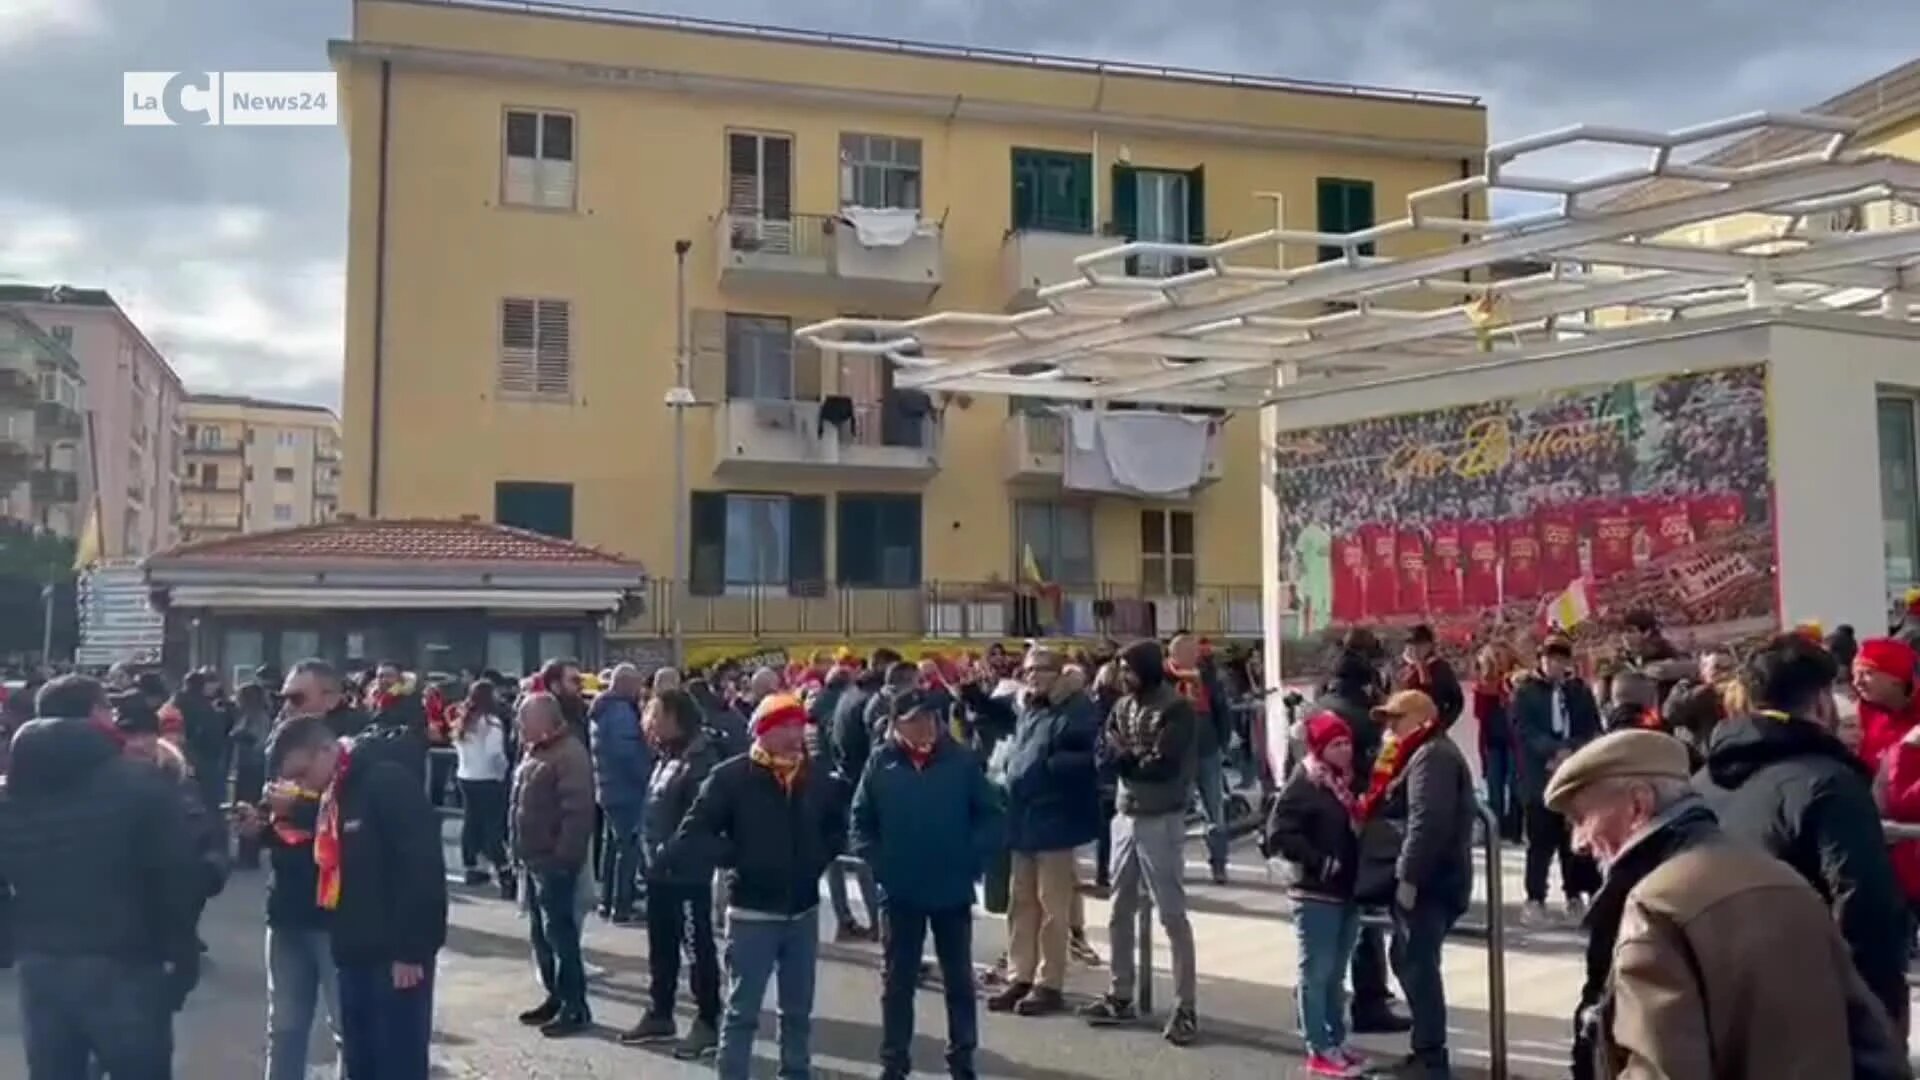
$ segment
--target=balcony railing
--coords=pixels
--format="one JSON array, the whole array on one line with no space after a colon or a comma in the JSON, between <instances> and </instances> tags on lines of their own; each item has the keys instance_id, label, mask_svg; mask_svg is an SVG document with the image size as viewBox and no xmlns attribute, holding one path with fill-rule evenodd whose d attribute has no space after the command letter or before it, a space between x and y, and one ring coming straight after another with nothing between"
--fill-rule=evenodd
<instances>
[{"instance_id":1,"label":"balcony railing","mask_svg":"<svg viewBox=\"0 0 1920 1080\"><path fill-rule=\"evenodd\" d=\"M193 444L185 447L184 452L189 455L225 457L235 457L242 456L245 450L242 443L212 445L204 444Z\"/></svg>"},{"instance_id":2,"label":"balcony railing","mask_svg":"<svg viewBox=\"0 0 1920 1080\"><path fill-rule=\"evenodd\" d=\"M1031 307L1038 302L1037 291L1042 287L1069 280L1080 275L1074 261L1079 257L1119 244L1121 240L1082 230L1065 229L1058 231L1044 227L1016 229L1005 236L1001 251L1002 278L1009 308L1019 309Z\"/></svg>"},{"instance_id":3,"label":"balcony railing","mask_svg":"<svg viewBox=\"0 0 1920 1080\"><path fill-rule=\"evenodd\" d=\"M944 230L940 224L923 223L919 232L899 245L868 247L860 242L858 231L838 214L791 214L780 216L726 211L716 216L716 249L722 253L719 271L722 286L781 286L865 301L924 300L942 283Z\"/></svg>"},{"instance_id":4,"label":"balcony railing","mask_svg":"<svg viewBox=\"0 0 1920 1080\"><path fill-rule=\"evenodd\" d=\"M36 504L76 503L79 498L78 479L75 473L69 469L41 468L32 473L30 485L32 498Z\"/></svg>"},{"instance_id":5,"label":"balcony railing","mask_svg":"<svg viewBox=\"0 0 1920 1080\"><path fill-rule=\"evenodd\" d=\"M682 612L683 631L689 638L776 639L831 642L872 636L985 641L1016 637L1129 640L1181 630L1216 638L1257 637L1261 634L1262 589L1257 585L1199 586L1184 594L1148 594L1137 585L1116 583L1024 588L1005 583L932 582L895 588L848 586L822 582L796 585L738 585L687 597ZM671 581L654 581L647 590L643 613L618 630L625 636L664 637L672 633L675 592Z\"/></svg>"},{"instance_id":6,"label":"balcony railing","mask_svg":"<svg viewBox=\"0 0 1920 1080\"><path fill-rule=\"evenodd\" d=\"M845 477L864 472L876 476L928 476L939 467L939 428L932 416L888 415L883 403L854 403L852 419L845 425L821 421L821 401L730 399L715 410L717 472L737 476L756 471L806 468Z\"/></svg>"},{"instance_id":7,"label":"balcony railing","mask_svg":"<svg viewBox=\"0 0 1920 1080\"><path fill-rule=\"evenodd\" d=\"M45 439L57 439L78 437L82 429L81 413L73 406L57 401L42 400L36 404L35 428L37 437Z\"/></svg>"}]
</instances>

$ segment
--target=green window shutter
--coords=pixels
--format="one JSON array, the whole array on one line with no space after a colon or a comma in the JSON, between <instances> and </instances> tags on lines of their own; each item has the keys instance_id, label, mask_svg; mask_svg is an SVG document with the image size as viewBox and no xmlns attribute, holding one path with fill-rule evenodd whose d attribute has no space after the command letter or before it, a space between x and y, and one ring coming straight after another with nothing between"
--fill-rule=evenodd
<instances>
[{"instance_id":1,"label":"green window shutter","mask_svg":"<svg viewBox=\"0 0 1920 1080\"><path fill-rule=\"evenodd\" d=\"M1091 155L1073 155L1068 172L1069 206L1065 209L1072 225L1082 232L1093 233L1097 208L1093 205L1092 160Z\"/></svg>"},{"instance_id":2,"label":"green window shutter","mask_svg":"<svg viewBox=\"0 0 1920 1080\"><path fill-rule=\"evenodd\" d=\"M873 503L866 498L842 495L838 498L836 530L836 577L842 586L861 586L870 584L876 574L874 544L877 533Z\"/></svg>"},{"instance_id":3,"label":"green window shutter","mask_svg":"<svg viewBox=\"0 0 1920 1080\"><path fill-rule=\"evenodd\" d=\"M1204 191L1204 167L1190 170L1188 183L1189 191L1188 220L1188 242L1197 244L1206 242L1207 236Z\"/></svg>"},{"instance_id":4,"label":"green window shutter","mask_svg":"<svg viewBox=\"0 0 1920 1080\"><path fill-rule=\"evenodd\" d=\"M1130 241L1138 238L1138 192L1135 170L1127 165L1116 164L1112 169L1112 196L1113 214L1111 222L1114 232Z\"/></svg>"},{"instance_id":5,"label":"green window shutter","mask_svg":"<svg viewBox=\"0 0 1920 1080\"><path fill-rule=\"evenodd\" d=\"M826 581L825 554L825 499L821 496L792 496L789 503L789 549L788 572L790 594L806 596L823 594Z\"/></svg>"},{"instance_id":6,"label":"green window shutter","mask_svg":"<svg viewBox=\"0 0 1920 1080\"><path fill-rule=\"evenodd\" d=\"M1321 177L1317 182L1316 199L1317 217L1316 230L1325 233L1339 233L1347 231L1345 224L1345 191L1341 181ZM1323 262L1340 258L1343 252L1339 247L1322 245L1318 250L1318 261Z\"/></svg>"},{"instance_id":7,"label":"green window shutter","mask_svg":"<svg viewBox=\"0 0 1920 1080\"><path fill-rule=\"evenodd\" d=\"M690 497L690 591L695 595L709 596L722 594L724 586L726 520L726 495L719 492L693 492Z\"/></svg>"},{"instance_id":8,"label":"green window shutter","mask_svg":"<svg viewBox=\"0 0 1920 1080\"><path fill-rule=\"evenodd\" d=\"M1350 223L1349 230L1359 230L1371 228L1375 225L1374 190L1372 183L1364 181L1350 181L1347 186L1347 219ZM1359 246L1359 253L1364 256L1373 256L1376 251L1376 244L1369 242Z\"/></svg>"},{"instance_id":9,"label":"green window shutter","mask_svg":"<svg viewBox=\"0 0 1920 1080\"><path fill-rule=\"evenodd\" d=\"M1044 181L1041 164L1033 152L1014 148L1012 152L1011 172L1012 176L1012 227L1015 231L1034 228L1041 217L1041 200Z\"/></svg>"},{"instance_id":10,"label":"green window shutter","mask_svg":"<svg viewBox=\"0 0 1920 1080\"><path fill-rule=\"evenodd\" d=\"M897 569L884 565L879 567L882 584L890 588L916 587L922 579L922 509L920 496L906 495L887 499L880 508L878 533L883 539L885 549L906 549L909 553L906 566Z\"/></svg>"}]
</instances>

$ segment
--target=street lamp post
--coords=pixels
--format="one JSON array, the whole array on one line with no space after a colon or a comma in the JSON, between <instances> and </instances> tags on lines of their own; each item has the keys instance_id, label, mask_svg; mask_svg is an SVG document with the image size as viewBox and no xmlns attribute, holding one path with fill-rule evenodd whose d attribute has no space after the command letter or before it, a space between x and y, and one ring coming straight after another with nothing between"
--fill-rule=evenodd
<instances>
[{"instance_id":1,"label":"street lamp post","mask_svg":"<svg viewBox=\"0 0 1920 1080\"><path fill-rule=\"evenodd\" d=\"M673 414L674 470L674 489L672 510L673 542L673 577L670 593L671 642L673 665L677 670L685 667L684 612L687 600L688 546L687 516L688 508L685 415L694 398L689 382L688 326L686 289L687 257L692 245L690 240L677 240L674 246L676 261L676 333L675 380L665 399Z\"/></svg>"}]
</instances>

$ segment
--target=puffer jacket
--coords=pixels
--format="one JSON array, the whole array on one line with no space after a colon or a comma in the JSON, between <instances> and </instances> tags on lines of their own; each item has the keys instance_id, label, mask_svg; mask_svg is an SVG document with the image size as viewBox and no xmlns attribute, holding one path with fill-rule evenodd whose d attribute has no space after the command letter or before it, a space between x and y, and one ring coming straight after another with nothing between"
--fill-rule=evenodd
<instances>
[{"instance_id":1,"label":"puffer jacket","mask_svg":"<svg viewBox=\"0 0 1920 1080\"><path fill-rule=\"evenodd\" d=\"M1865 766L1832 735L1815 722L1768 711L1722 723L1709 744L1707 765L1695 778L1695 787L1708 799L1727 834L1757 844L1793 867L1829 904L1862 978L1904 1030L1908 993L1905 979L1908 919Z\"/></svg>"},{"instance_id":2,"label":"puffer jacket","mask_svg":"<svg viewBox=\"0 0 1920 1080\"><path fill-rule=\"evenodd\" d=\"M1096 756L1099 728L1093 700L1080 694L1058 700L1038 699L1024 694L1014 722L1012 741L1004 756L1007 793L1006 843L1010 850L1025 853L1069 850L1094 841L1101 826ZM1005 699L989 699L994 706L1006 707Z\"/></svg>"},{"instance_id":3,"label":"puffer jacket","mask_svg":"<svg viewBox=\"0 0 1920 1080\"><path fill-rule=\"evenodd\" d=\"M511 849L516 859L536 873L563 873L584 867L595 825L592 764L585 749L570 731L524 753L515 773L510 796Z\"/></svg>"},{"instance_id":4,"label":"puffer jacket","mask_svg":"<svg viewBox=\"0 0 1920 1080\"><path fill-rule=\"evenodd\" d=\"M1103 747L1118 778L1117 811L1133 818L1185 812L1196 780L1198 739L1195 728L1197 722L1192 706L1171 683L1163 682L1147 690L1121 699L1109 715Z\"/></svg>"},{"instance_id":5,"label":"puffer jacket","mask_svg":"<svg viewBox=\"0 0 1920 1080\"><path fill-rule=\"evenodd\" d=\"M596 698L588 711L596 797L602 808L615 812L639 808L645 803L653 766L653 752L642 732L638 707L631 699L604 692Z\"/></svg>"},{"instance_id":6,"label":"puffer jacket","mask_svg":"<svg viewBox=\"0 0 1920 1080\"><path fill-rule=\"evenodd\" d=\"M671 840L658 856L675 877L702 866L724 867L730 903L740 909L781 916L801 915L819 906L819 879L829 864L847 849L848 786L835 775L809 761L787 790L771 771L748 754L732 758L715 767Z\"/></svg>"},{"instance_id":7,"label":"puffer jacket","mask_svg":"<svg viewBox=\"0 0 1920 1080\"><path fill-rule=\"evenodd\" d=\"M974 885L999 847L1005 826L981 764L969 749L942 733L924 763L916 763L897 739L889 738L874 751L852 802L850 851L869 864L889 900L914 911L937 912L968 908L974 900Z\"/></svg>"},{"instance_id":8,"label":"puffer jacket","mask_svg":"<svg viewBox=\"0 0 1920 1080\"><path fill-rule=\"evenodd\" d=\"M659 854L673 838L694 802L703 784L723 759L719 749L705 731L697 734L681 748L663 748L655 762L648 786L642 821L642 841L648 857L647 867L650 880L692 885L711 881L713 866L696 863L676 868L667 866Z\"/></svg>"},{"instance_id":9,"label":"puffer jacket","mask_svg":"<svg viewBox=\"0 0 1920 1080\"><path fill-rule=\"evenodd\" d=\"M1290 892L1295 898L1343 902L1352 900L1359 857L1358 833L1348 808L1304 767L1296 767L1274 800L1262 834L1262 853L1268 857L1282 857L1297 869Z\"/></svg>"}]
</instances>

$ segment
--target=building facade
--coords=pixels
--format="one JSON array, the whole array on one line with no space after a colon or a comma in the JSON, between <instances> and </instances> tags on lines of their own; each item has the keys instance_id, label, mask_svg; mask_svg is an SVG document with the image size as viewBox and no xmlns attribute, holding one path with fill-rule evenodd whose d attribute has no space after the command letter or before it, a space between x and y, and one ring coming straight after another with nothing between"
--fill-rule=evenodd
<instances>
[{"instance_id":1,"label":"building facade","mask_svg":"<svg viewBox=\"0 0 1920 1080\"><path fill-rule=\"evenodd\" d=\"M80 366L64 345L18 311L0 303L0 519L18 522L68 538L75 538L85 522L81 477L87 471L86 427Z\"/></svg>"},{"instance_id":2,"label":"building facade","mask_svg":"<svg viewBox=\"0 0 1920 1080\"><path fill-rule=\"evenodd\" d=\"M347 109L351 178L343 509L378 517L471 515L584 540L643 561L659 575L654 602L620 636L657 639L676 615L688 638L801 642L999 636L1121 637L1188 626L1222 637L1260 633L1259 439L1254 415L1213 415L1192 486L1154 495L1076 490L1066 482L1069 418L1026 402L898 392L886 362L870 355L826 362L791 331L825 317L1033 307L1038 287L1074 276L1074 257L1133 238L1194 242L1287 225L1345 232L1393 214L1409 193L1476 172L1486 143L1486 114L1474 98L1102 64L565 9L359 0L353 40L333 44ZM683 410L688 502L674 512L674 411L663 404L676 382L676 243L684 240L690 406ZM689 530L688 602L671 605L676 521ZM1149 257L1128 268L1141 277L1183 272L1180 259ZM1445 240L1390 238L1384 249Z\"/></svg>"},{"instance_id":3,"label":"building facade","mask_svg":"<svg viewBox=\"0 0 1920 1080\"><path fill-rule=\"evenodd\" d=\"M91 506L96 489L99 494L101 555L107 559L140 558L178 542L182 430L180 414L184 396L182 384L163 356L105 290L0 284L0 304L22 313L67 349L78 363L84 386L83 407L90 420L92 467L78 472L80 503Z\"/></svg>"},{"instance_id":4,"label":"building facade","mask_svg":"<svg viewBox=\"0 0 1920 1080\"><path fill-rule=\"evenodd\" d=\"M339 419L324 406L229 395L189 394L184 411L184 460L181 526L183 542L236 534L323 523L332 519L338 510L340 471Z\"/></svg>"}]
</instances>

